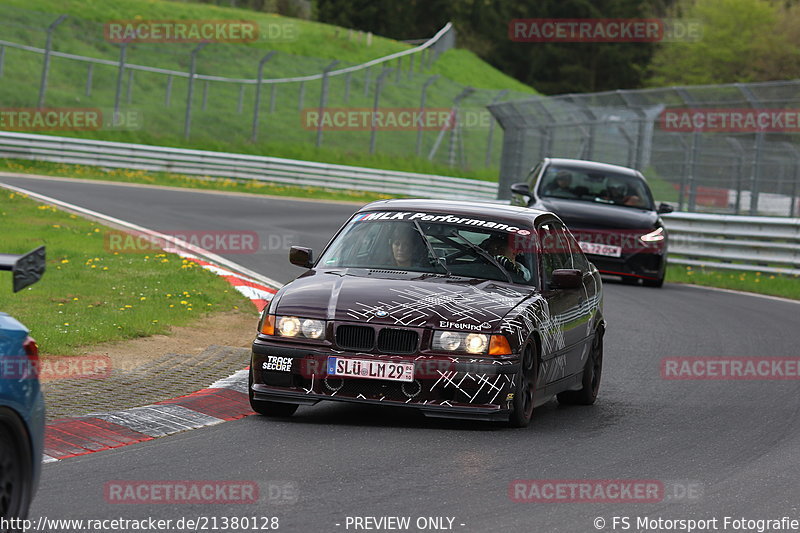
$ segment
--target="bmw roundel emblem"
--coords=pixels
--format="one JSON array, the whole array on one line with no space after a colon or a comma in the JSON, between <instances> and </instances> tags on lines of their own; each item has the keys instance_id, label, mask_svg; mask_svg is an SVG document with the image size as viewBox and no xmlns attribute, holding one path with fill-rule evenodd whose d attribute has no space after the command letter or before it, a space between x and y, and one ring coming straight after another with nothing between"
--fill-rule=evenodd
<instances>
[{"instance_id":1,"label":"bmw roundel emblem","mask_svg":"<svg viewBox=\"0 0 800 533\"><path fill-rule=\"evenodd\" d=\"M381 309L374 312L375 316L379 317L380 318L386 317L390 314L386 311Z\"/></svg>"}]
</instances>

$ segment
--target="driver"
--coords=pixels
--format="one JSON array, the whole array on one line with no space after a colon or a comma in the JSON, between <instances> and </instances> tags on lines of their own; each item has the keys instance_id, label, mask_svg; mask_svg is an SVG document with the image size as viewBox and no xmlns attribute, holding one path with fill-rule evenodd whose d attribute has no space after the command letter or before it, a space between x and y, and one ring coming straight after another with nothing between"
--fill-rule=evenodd
<instances>
[{"instance_id":1,"label":"driver","mask_svg":"<svg viewBox=\"0 0 800 533\"><path fill-rule=\"evenodd\" d=\"M408 268L422 265L422 258L425 254L420 243L421 236L412 226L405 224L398 224L394 227L390 238L391 258L395 266Z\"/></svg>"},{"instance_id":2,"label":"driver","mask_svg":"<svg viewBox=\"0 0 800 533\"><path fill-rule=\"evenodd\" d=\"M555 179L550 182L545 188L545 192L549 195L553 196L568 197L574 197L575 193L571 186L572 184L572 173L562 170L557 172Z\"/></svg>"}]
</instances>

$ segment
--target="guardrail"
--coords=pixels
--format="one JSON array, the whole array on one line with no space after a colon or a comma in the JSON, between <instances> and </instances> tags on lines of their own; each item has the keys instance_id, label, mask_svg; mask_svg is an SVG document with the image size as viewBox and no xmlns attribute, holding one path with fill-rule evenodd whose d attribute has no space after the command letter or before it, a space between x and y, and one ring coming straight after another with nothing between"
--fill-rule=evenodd
<instances>
[{"instance_id":1,"label":"guardrail","mask_svg":"<svg viewBox=\"0 0 800 533\"><path fill-rule=\"evenodd\" d=\"M308 186L336 189L361 190L387 194L434 198L495 201L497 194L497 183L463 178L321 163L253 155L185 149L22 133L0 132L0 157L115 168L123 168L204 176L262 181L303 187Z\"/></svg>"},{"instance_id":2,"label":"guardrail","mask_svg":"<svg viewBox=\"0 0 800 533\"><path fill-rule=\"evenodd\" d=\"M670 262L685 265L786 274L800 275L800 218L781 218L750 216L717 215L677 212L662 217L670 235Z\"/></svg>"},{"instance_id":3,"label":"guardrail","mask_svg":"<svg viewBox=\"0 0 800 533\"><path fill-rule=\"evenodd\" d=\"M111 168L126 168L204 176L280 183L290 185L369 191L387 194L434 198L490 201L497 202L498 183L460 178L311 162L263 156L196 150L20 133L0 132L0 157L97 166ZM786 218L722 215L676 212L662 217L670 234L670 262L677 264L800 275L800 218Z\"/></svg>"}]
</instances>

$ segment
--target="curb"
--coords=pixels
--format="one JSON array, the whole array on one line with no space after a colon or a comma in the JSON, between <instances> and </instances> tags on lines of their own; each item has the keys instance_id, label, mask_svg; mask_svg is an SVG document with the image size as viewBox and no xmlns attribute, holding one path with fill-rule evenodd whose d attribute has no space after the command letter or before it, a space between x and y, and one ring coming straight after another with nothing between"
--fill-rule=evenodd
<instances>
[{"instance_id":1,"label":"curb","mask_svg":"<svg viewBox=\"0 0 800 533\"><path fill-rule=\"evenodd\" d=\"M244 369L205 388L188 395L145 406L114 412L59 419L46 424L43 462L47 463L146 441L184 431L204 427L242 418L255 413L250 409L247 392L247 377L248 369Z\"/></svg>"}]
</instances>

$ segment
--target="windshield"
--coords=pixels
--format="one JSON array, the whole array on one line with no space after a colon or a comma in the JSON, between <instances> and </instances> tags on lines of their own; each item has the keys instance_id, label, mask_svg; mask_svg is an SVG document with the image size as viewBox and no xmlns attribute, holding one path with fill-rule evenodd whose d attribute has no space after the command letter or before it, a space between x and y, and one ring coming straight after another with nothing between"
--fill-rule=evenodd
<instances>
[{"instance_id":1,"label":"windshield","mask_svg":"<svg viewBox=\"0 0 800 533\"><path fill-rule=\"evenodd\" d=\"M383 270L423 272L526 284L534 284L536 259L531 241L533 233L530 229L520 227L518 222L481 219L446 214L397 212L357 213L325 251L317 264L317 268L365 268Z\"/></svg>"},{"instance_id":2,"label":"windshield","mask_svg":"<svg viewBox=\"0 0 800 533\"><path fill-rule=\"evenodd\" d=\"M580 169L554 166L550 166L541 178L538 193L540 197L560 198L644 209L653 209L653 204L650 192L645 182L640 177L613 173L590 169Z\"/></svg>"}]
</instances>

